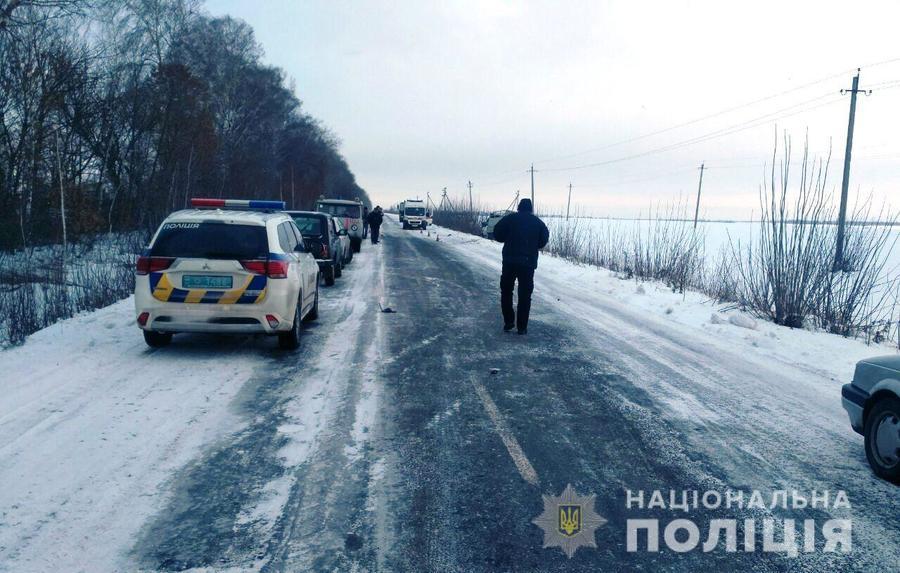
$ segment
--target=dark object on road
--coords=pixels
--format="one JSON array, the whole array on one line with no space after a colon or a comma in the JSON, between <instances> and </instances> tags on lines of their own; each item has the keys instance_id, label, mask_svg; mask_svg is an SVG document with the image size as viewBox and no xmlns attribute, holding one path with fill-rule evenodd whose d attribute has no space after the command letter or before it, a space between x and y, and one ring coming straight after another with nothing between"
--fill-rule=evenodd
<instances>
[{"instance_id":1,"label":"dark object on road","mask_svg":"<svg viewBox=\"0 0 900 573\"><path fill-rule=\"evenodd\" d=\"M348 533L345 539L345 548L350 551L358 550L363 547L363 542L362 538L358 535L354 533Z\"/></svg>"},{"instance_id":2,"label":"dark object on road","mask_svg":"<svg viewBox=\"0 0 900 573\"><path fill-rule=\"evenodd\" d=\"M332 287L335 283L335 279L342 276L343 267L352 260L353 253L347 232L335 218L326 213L303 211L286 211L294 220L301 233L307 250L315 256L326 285Z\"/></svg>"},{"instance_id":3,"label":"dark object on road","mask_svg":"<svg viewBox=\"0 0 900 573\"><path fill-rule=\"evenodd\" d=\"M538 260L538 253L549 241L549 232L545 224L532 213L533 207L530 199L522 199L519 203L517 212L506 216L495 225L493 232L495 240L504 243L501 282L501 307L505 325L515 323L519 334L526 334L534 284L533 279ZM518 312L514 311L512 302L513 288L518 280Z\"/></svg>"},{"instance_id":4,"label":"dark object on road","mask_svg":"<svg viewBox=\"0 0 900 573\"><path fill-rule=\"evenodd\" d=\"M864 360L857 363L852 382L842 387L842 403L849 416L851 425L854 430L863 435L867 459L875 474L882 478L900 484L900 356L884 356Z\"/></svg>"},{"instance_id":5,"label":"dark object on road","mask_svg":"<svg viewBox=\"0 0 900 573\"><path fill-rule=\"evenodd\" d=\"M379 241L380 231L380 227L383 222L383 211L380 206L376 206L368 216L367 220L371 233L371 240L372 244L377 244Z\"/></svg>"},{"instance_id":6,"label":"dark object on road","mask_svg":"<svg viewBox=\"0 0 900 573\"><path fill-rule=\"evenodd\" d=\"M382 307L381 312L384 313L394 313L397 312L390 307Z\"/></svg>"}]
</instances>

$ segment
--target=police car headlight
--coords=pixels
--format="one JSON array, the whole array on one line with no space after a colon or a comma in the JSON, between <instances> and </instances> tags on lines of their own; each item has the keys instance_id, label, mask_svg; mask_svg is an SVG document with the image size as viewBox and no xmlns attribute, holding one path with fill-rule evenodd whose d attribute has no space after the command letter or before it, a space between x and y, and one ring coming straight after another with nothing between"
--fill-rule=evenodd
<instances>
[{"instance_id":1,"label":"police car headlight","mask_svg":"<svg viewBox=\"0 0 900 573\"><path fill-rule=\"evenodd\" d=\"M358 230L358 226L355 224L351 225L351 231L356 231Z\"/></svg>"}]
</instances>

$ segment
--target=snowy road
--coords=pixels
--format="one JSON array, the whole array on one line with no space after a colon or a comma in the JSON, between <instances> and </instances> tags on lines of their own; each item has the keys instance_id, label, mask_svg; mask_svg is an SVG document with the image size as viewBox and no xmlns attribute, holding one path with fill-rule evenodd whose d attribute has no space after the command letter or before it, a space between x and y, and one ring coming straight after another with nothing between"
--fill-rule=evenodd
<instances>
[{"instance_id":1,"label":"snowy road","mask_svg":"<svg viewBox=\"0 0 900 573\"><path fill-rule=\"evenodd\" d=\"M0 353L3 386L0 414L0 571L172 571L179 570L361 571L838 570L892 570L900 560L900 489L873 478L839 403L841 373L811 352L799 362L777 335L734 334L725 327L684 325L616 295L598 271L543 257L538 273L533 321L526 338L500 332L497 299L499 246L466 237L403 232L389 219L381 246L366 246L335 287L323 290L319 322L306 329L300 353L283 353L269 339L181 336L167 349L148 351L134 326L130 300L52 327L33 336L25 346ZM626 520L647 517L668 521L687 516L707 532L710 519L776 518L853 520L853 549L849 554L824 552L818 549L795 557L765 552L726 552L722 545L710 552L626 552ZM709 509L640 511L626 508L626 490L701 491L847 491L852 509ZM543 509L541 494L558 495L569 483L581 494L596 494L596 511L607 520L596 532L597 548L581 548L570 561L559 549L542 549L543 533L531 522Z\"/></svg>"}]
</instances>

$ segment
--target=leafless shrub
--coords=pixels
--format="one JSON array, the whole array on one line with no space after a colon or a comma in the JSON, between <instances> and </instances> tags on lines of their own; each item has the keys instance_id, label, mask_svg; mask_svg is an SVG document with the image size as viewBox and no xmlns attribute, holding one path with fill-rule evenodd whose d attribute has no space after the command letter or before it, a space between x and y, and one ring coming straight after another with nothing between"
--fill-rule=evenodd
<instances>
[{"instance_id":1,"label":"leafless shrub","mask_svg":"<svg viewBox=\"0 0 900 573\"><path fill-rule=\"evenodd\" d=\"M825 189L829 159L809 161L808 146L804 147L799 186L793 199L789 196L791 155L790 137L785 136L784 158L776 168L777 144L774 151L769 181L760 187L761 216L757 241L743 249L738 246L734 258L740 279L739 304L758 316L789 327L802 327L807 317L813 315L828 283L832 250L834 243L833 211L829 195Z\"/></svg>"},{"instance_id":2,"label":"leafless shrub","mask_svg":"<svg viewBox=\"0 0 900 573\"><path fill-rule=\"evenodd\" d=\"M891 232L891 225L897 222L896 216L891 217L883 207L875 214L869 197L853 211L846 228L844 256L847 263L847 271L830 273L826 290L816 309L816 315L822 328L842 336L863 335L867 338L885 338L892 324L893 308L891 298L896 292L896 281L892 272L886 272L887 261L896 243L896 234ZM886 224L872 224L873 220Z\"/></svg>"},{"instance_id":3,"label":"leafless shrub","mask_svg":"<svg viewBox=\"0 0 900 573\"><path fill-rule=\"evenodd\" d=\"M20 253L15 257L5 253L0 256L0 343L19 344L32 333L78 313L103 307L131 295L134 287L134 259L148 238L142 233L119 234L95 238L88 249L82 245L70 245L64 258L61 246L48 247L33 251L28 255Z\"/></svg>"},{"instance_id":4,"label":"leafless shrub","mask_svg":"<svg viewBox=\"0 0 900 573\"><path fill-rule=\"evenodd\" d=\"M656 217L650 216L645 231L640 225L636 225L628 256L634 276L646 279L658 280L667 284L673 291L682 292L687 288L698 288L702 283L704 252L704 238L701 230L694 229L691 222L685 216L687 206L683 203L676 203L665 207Z\"/></svg>"},{"instance_id":5,"label":"leafless shrub","mask_svg":"<svg viewBox=\"0 0 900 573\"><path fill-rule=\"evenodd\" d=\"M577 215L566 220L564 215L551 215L546 218L551 231L548 250L551 254L579 262L606 268L630 278L662 281L675 291L682 292L687 288L699 288L702 284L704 265L704 239L702 231L693 229L690 221L685 218L685 204L676 203L662 208L656 213L645 219L633 221L630 230L619 224L604 225L601 229L593 228Z\"/></svg>"},{"instance_id":6,"label":"leafless shrub","mask_svg":"<svg viewBox=\"0 0 900 573\"><path fill-rule=\"evenodd\" d=\"M895 242L889 225L896 222L883 207L878 213L873 212L870 200L863 201L853 212L847 223L845 250L849 270L834 271L836 239L835 212L831 195L825 190L830 156L819 161L809 159L808 146L804 146L799 184L795 192L790 192L790 139L785 136L784 153L780 166L776 169L777 145L768 184L761 187L760 196L762 211L757 241L751 245L733 247L733 261L739 277L738 303L759 316L790 327L812 326L845 336L861 335L872 339L886 336L892 322L893 307L889 302L896 288L895 279L886 274L885 266ZM877 220L888 224L873 224Z\"/></svg>"},{"instance_id":7,"label":"leafless shrub","mask_svg":"<svg viewBox=\"0 0 900 573\"><path fill-rule=\"evenodd\" d=\"M9 343L18 344L24 341L27 336L41 328L41 321L38 315L38 309L33 285L22 285L9 290L0 291L0 314L3 318L2 324L6 339Z\"/></svg>"},{"instance_id":8,"label":"leafless shrub","mask_svg":"<svg viewBox=\"0 0 900 573\"><path fill-rule=\"evenodd\" d=\"M466 198L449 199L442 202L441 208L435 210L433 219L435 224L462 232L480 236L482 231L481 222L485 215L485 210L480 202L471 202Z\"/></svg>"},{"instance_id":9,"label":"leafless shrub","mask_svg":"<svg viewBox=\"0 0 900 573\"><path fill-rule=\"evenodd\" d=\"M547 251L556 256L583 263L589 262L591 235L588 231L584 221L579 215L576 207L576 214L567 218L564 214L548 214L543 217L550 232L550 240L547 246Z\"/></svg>"},{"instance_id":10,"label":"leafless shrub","mask_svg":"<svg viewBox=\"0 0 900 573\"><path fill-rule=\"evenodd\" d=\"M739 275L735 268L735 260L731 253L730 247L726 245L721 248L713 264L708 266L704 274L702 286L699 290L710 296L714 300L721 303L729 302L733 303L739 300L740 285L738 279Z\"/></svg>"}]
</instances>

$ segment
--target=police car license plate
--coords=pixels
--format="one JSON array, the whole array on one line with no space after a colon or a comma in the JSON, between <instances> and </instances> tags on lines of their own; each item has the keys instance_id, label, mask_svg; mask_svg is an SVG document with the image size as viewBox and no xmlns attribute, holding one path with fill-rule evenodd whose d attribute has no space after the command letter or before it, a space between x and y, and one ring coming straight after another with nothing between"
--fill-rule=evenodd
<instances>
[{"instance_id":1,"label":"police car license plate","mask_svg":"<svg viewBox=\"0 0 900 573\"><path fill-rule=\"evenodd\" d=\"M229 276L214 276L192 275L186 275L182 277L182 284L183 288L192 289L231 289L233 285L233 279Z\"/></svg>"}]
</instances>

